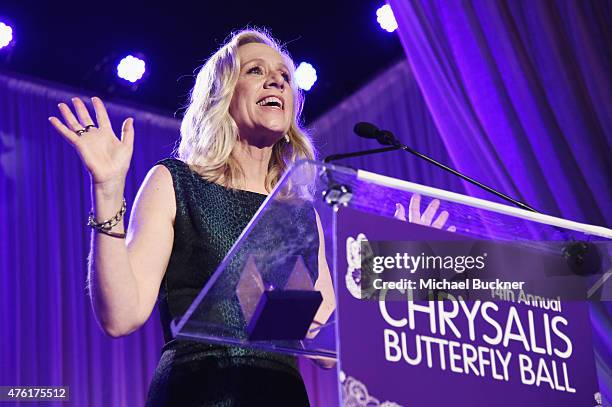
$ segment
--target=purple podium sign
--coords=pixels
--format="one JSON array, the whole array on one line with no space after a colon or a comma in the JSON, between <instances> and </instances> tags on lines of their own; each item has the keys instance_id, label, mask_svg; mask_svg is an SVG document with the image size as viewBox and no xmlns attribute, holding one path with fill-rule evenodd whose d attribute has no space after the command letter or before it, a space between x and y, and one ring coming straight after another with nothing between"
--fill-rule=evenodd
<instances>
[{"instance_id":1,"label":"purple podium sign","mask_svg":"<svg viewBox=\"0 0 612 407\"><path fill-rule=\"evenodd\" d=\"M337 213L337 308L338 314L340 388L343 406L594 406L598 390L591 336L591 326L587 303L582 301L562 302L560 309L545 309L537 306L498 300L454 301L414 301L361 299L363 295L360 284L360 246L363 239L372 241L463 240L461 235L344 208Z\"/></svg>"}]
</instances>

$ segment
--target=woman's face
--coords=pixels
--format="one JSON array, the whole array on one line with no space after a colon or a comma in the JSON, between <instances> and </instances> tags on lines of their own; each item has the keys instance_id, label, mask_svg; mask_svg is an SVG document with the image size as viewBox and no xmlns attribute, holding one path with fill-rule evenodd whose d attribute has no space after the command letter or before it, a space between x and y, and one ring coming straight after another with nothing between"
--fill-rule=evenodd
<instances>
[{"instance_id":1,"label":"woman's face","mask_svg":"<svg viewBox=\"0 0 612 407\"><path fill-rule=\"evenodd\" d=\"M230 105L229 112L236 123L239 131L240 137L247 140L251 144L261 147L272 145L286 134L292 121L293 109L293 91L289 83L289 70L283 57L274 49L266 45L258 43L249 43L239 47L238 52L241 62L239 79L236 85Z\"/></svg>"}]
</instances>

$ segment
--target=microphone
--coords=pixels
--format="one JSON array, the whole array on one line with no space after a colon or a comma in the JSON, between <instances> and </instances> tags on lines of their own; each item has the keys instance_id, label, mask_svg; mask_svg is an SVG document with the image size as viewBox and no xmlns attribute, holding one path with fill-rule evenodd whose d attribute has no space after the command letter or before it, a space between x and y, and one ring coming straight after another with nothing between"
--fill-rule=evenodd
<instances>
[{"instance_id":1,"label":"microphone","mask_svg":"<svg viewBox=\"0 0 612 407\"><path fill-rule=\"evenodd\" d=\"M338 154L335 154L325 157L323 161L325 163L342 159L392 151L399 150L403 148L397 141L392 133L388 131L381 131L373 124L362 122L355 125L354 130L359 136L366 138L376 139L382 144L391 146L391 147L372 149L354 152Z\"/></svg>"},{"instance_id":2,"label":"microphone","mask_svg":"<svg viewBox=\"0 0 612 407\"><path fill-rule=\"evenodd\" d=\"M516 206L529 211L538 213L538 211L526 204L512 198L492 188L485 185L480 182L449 167L411 148L400 143L391 131L379 129L375 124L364 122L359 122L354 127L354 132L361 137L371 139L376 139L380 144L392 146L385 149L378 149L377 152L390 151L400 149L404 150L420 158L477 186ZM374 150L368 150L373 152Z\"/></svg>"},{"instance_id":3,"label":"microphone","mask_svg":"<svg viewBox=\"0 0 612 407\"><path fill-rule=\"evenodd\" d=\"M354 127L354 132L358 135L364 138L375 139L382 145L386 145L401 146L401 144L390 131L385 130L381 130L373 124L366 122L358 122Z\"/></svg>"}]
</instances>

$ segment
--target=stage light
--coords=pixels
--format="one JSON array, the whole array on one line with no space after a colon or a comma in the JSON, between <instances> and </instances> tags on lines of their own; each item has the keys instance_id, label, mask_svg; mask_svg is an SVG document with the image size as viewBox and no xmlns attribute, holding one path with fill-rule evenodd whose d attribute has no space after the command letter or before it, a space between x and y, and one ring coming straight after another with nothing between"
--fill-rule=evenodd
<instances>
[{"instance_id":1,"label":"stage light","mask_svg":"<svg viewBox=\"0 0 612 407\"><path fill-rule=\"evenodd\" d=\"M388 4L385 4L376 11L377 20L381 27L388 32L394 32L398 27L398 25L391 8Z\"/></svg>"},{"instance_id":2,"label":"stage light","mask_svg":"<svg viewBox=\"0 0 612 407\"><path fill-rule=\"evenodd\" d=\"M302 61L296 69L295 73L295 77L298 87L308 92L317 80L317 75L316 71L312 65Z\"/></svg>"},{"instance_id":3,"label":"stage light","mask_svg":"<svg viewBox=\"0 0 612 407\"><path fill-rule=\"evenodd\" d=\"M13 39L13 31L12 27L2 22L0 22L0 48L3 48L10 44Z\"/></svg>"},{"instance_id":4,"label":"stage light","mask_svg":"<svg viewBox=\"0 0 612 407\"><path fill-rule=\"evenodd\" d=\"M145 63L142 59L135 57L131 55L128 55L120 61L117 67L117 76L123 79L132 83L136 82L142 78L145 72Z\"/></svg>"}]
</instances>

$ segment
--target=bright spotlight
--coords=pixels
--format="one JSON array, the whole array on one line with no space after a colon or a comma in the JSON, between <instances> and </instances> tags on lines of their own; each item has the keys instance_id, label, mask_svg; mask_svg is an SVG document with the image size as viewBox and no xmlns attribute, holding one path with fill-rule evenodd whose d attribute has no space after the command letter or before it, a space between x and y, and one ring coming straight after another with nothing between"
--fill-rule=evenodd
<instances>
[{"instance_id":1,"label":"bright spotlight","mask_svg":"<svg viewBox=\"0 0 612 407\"><path fill-rule=\"evenodd\" d=\"M308 92L317 80L317 74L315 68L310 64L302 61L296 69L295 74L296 81L299 88L304 90Z\"/></svg>"},{"instance_id":2,"label":"bright spotlight","mask_svg":"<svg viewBox=\"0 0 612 407\"><path fill-rule=\"evenodd\" d=\"M391 8L387 3L377 10L376 14L377 16L377 20L381 27L388 32L394 32L398 27L398 25Z\"/></svg>"},{"instance_id":3,"label":"bright spotlight","mask_svg":"<svg viewBox=\"0 0 612 407\"><path fill-rule=\"evenodd\" d=\"M117 73L118 77L128 81L134 83L142 78L145 72L145 64L144 60L138 58L131 55L129 55L122 59L117 66Z\"/></svg>"},{"instance_id":4,"label":"bright spotlight","mask_svg":"<svg viewBox=\"0 0 612 407\"><path fill-rule=\"evenodd\" d=\"M13 31L12 27L2 22L0 22L0 48L3 48L10 44L13 39Z\"/></svg>"}]
</instances>

